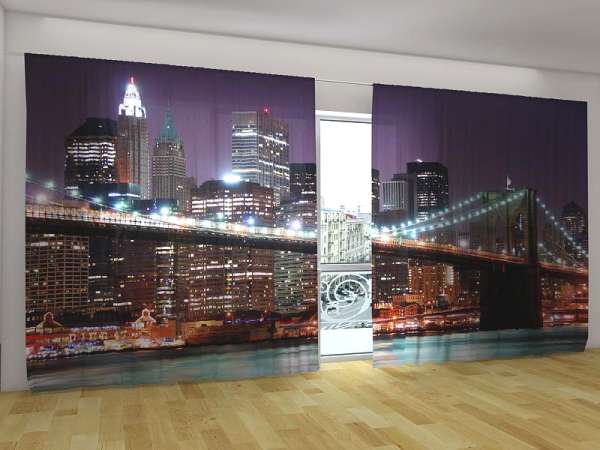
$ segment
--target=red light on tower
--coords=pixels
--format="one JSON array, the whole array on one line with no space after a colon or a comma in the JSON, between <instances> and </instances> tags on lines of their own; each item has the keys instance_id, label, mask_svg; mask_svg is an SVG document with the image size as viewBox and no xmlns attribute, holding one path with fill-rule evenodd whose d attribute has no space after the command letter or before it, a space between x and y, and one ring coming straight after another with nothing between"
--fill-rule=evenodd
<instances>
[{"instance_id":1,"label":"red light on tower","mask_svg":"<svg viewBox=\"0 0 600 450\"><path fill-rule=\"evenodd\" d=\"M262 111L263 111L264 114L270 114L271 112L271 110L269 106L264 106Z\"/></svg>"},{"instance_id":2,"label":"red light on tower","mask_svg":"<svg viewBox=\"0 0 600 450\"><path fill-rule=\"evenodd\" d=\"M132 76L130 76L130 81L129 79L130 84L134 84L134 77Z\"/></svg>"}]
</instances>

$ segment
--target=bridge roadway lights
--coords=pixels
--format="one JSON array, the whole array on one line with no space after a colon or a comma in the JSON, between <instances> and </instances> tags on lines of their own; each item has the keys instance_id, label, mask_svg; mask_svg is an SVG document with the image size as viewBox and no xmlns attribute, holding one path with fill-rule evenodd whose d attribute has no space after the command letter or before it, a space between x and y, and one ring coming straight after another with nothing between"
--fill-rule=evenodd
<instances>
[{"instance_id":1,"label":"bridge roadway lights","mask_svg":"<svg viewBox=\"0 0 600 450\"><path fill-rule=\"evenodd\" d=\"M116 239L126 238L160 242L183 242L221 246L236 246L274 250L286 250L306 254L317 254L317 244L316 239L289 239L284 236L247 235L243 234L237 235L230 233L223 233L218 230L197 230L173 229L87 221L39 218L26 217L26 228L28 233L51 233L71 235L94 236L103 236Z\"/></svg>"}]
</instances>

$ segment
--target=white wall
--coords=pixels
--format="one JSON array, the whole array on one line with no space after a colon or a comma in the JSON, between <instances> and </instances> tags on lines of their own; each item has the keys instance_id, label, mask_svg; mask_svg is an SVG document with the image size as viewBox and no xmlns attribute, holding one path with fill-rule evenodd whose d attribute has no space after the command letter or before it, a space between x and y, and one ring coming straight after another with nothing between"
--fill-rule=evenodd
<instances>
[{"instance_id":1,"label":"white wall","mask_svg":"<svg viewBox=\"0 0 600 450\"><path fill-rule=\"evenodd\" d=\"M5 50L4 46L5 24L5 14L4 9L0 4L0 190L2 185L2 178L3 132L3 107L2 107L4 100L4 68ZM0 355L2 351L2 320L0 319ZM2 262L0 258L0 292L2 292L1 288L2 284L2 279L1 275L2 271ZM2 296L0 296L0 318L3 316L2 303ZM2 234L2 216L0 213L0 237ZM2 195L0 195L0 211L2 211ZM2 252L2 244L0 238L0 255ZM0 375L2 371L2 362L0 359Z\"/></svg>"},{"instance_id":2,"label":"white wall","mask_svg":"<svg viewBox=\"0 0 600 450\"><path fill-rule=\"evenodd\" d=\"M2 390L25 388L24 330L24 218L25 126L24 65L23 54L27 52L92 57L293 75L310 76L339 83L317 82L317 109L336 111L370 112L370 86L338 82L398 84L580 100L588 101L589 149L589 174L599 173L600 166L600 78L592 75L446 60L266 41L44 17L7 12L6 17L5 127L2 175L2 255L0 263L3 267L1 290L2 307L0 317L2 336ZM590 252L592 256L590 282L590 333L589 346L600 347L600 265L596 264L596 249L600 250L600 239L595 238L596 229L600 229L600 205L590 204ZM589 177L589 198L600 198L600 178Z\"/></svg>"}]
</instances>

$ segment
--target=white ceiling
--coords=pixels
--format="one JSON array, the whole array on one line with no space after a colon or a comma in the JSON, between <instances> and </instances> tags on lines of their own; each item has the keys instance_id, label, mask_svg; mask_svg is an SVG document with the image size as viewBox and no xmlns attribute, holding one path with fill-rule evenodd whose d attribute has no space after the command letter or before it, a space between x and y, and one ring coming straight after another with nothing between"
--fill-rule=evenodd
<instances>
[{"instance_id":1,"label":"white ceiling","mask_svg":"<svg viewBox=\"0 0 600 450\"><path fill-rule=\"evenodd\" d=\"M359 49L536 67L600 73L600 0L373 0L238 0L0 0L6 9L62 17L67 17L135 25L139 25Z\"/></svg>"}]
</instances>

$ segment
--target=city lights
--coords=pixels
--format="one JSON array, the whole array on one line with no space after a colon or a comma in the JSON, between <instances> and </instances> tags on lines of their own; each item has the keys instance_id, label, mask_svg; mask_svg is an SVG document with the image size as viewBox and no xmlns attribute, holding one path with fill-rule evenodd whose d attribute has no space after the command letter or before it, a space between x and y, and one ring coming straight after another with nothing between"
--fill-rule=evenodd
<instances>
[{"instance_id":1,"label":"city lights","mask_svg":"<svg viewBox=\"0 0 600 450\"><path fill-rule=\"evenodd\" d=\"M240 182L241 181L241 177L239 175L230 173L223 176L223 181L228 184L235 184Z\"/></svg>"}]
</instances>

